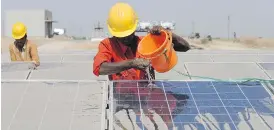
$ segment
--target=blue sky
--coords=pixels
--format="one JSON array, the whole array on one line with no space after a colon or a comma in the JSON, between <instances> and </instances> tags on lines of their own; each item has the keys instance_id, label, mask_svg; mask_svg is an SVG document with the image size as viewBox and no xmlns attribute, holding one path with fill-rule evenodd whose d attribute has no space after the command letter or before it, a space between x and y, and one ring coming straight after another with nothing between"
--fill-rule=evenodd
<instances>
[{"instance_id":1,"label":"blue sky","mask_svg":"<svg viewBox=\"0 0 274 130\"><path fill-rule=\"evenodd\" d=\"M195 26L195 30L205 35L209 33L217 37L227 37L227 18L229 14L231 21L230 23L231 37L234 31L240 36L251 36L274 37L274 0L145 0L125 0L123 1L113 0L41 0L2 0L2 11L9 9L47 9L53 12L53 19L59 21L59 23L54 24L54 27L67 28L68 34L73 35L82 35L89 36L93 31L94 26L100 21L105 26L108 12L111 6L117 2L126 2L132 5L134 9L135 9L140 20L152 20L150 21L159 20L170 20L176 22L176 32L182 35L189 35L192 31L192 23L194 20ZM104 31L108 31L106 27Z\"/></svg>"}]
</instances>

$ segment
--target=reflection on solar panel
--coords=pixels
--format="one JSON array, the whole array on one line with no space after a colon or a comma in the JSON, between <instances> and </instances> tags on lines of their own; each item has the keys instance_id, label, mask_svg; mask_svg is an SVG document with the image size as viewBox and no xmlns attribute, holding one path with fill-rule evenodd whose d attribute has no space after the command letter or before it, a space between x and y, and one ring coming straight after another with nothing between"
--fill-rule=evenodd
<instances>
[{"instance_id":1,"label":"reflection on solar panel","mask_svg":"<svg viewBox=\"0 0 274 130\"><path fill-rule=\"evenodd\" d=\"M136 129L142 129L142 130L168 127L169 129L176 128L179 130L190 129L188 130L198 129L200 130L209 129L213 130L218 129L234 130L261 129L261 130L274 129L274 102L273 97L263 85L259 82L250 82L242 84L233 82L221 82L199 81L171 81L165 82L159 81L155 81L155 83L158 87L151 89L145 87L147 82L141 81L136 82L130 81L118 81L113 83L113 87L114 87L111 101L113 105L111 106L112 112L112 118L113 124L111 129L117 128Z\"/></svg>"}]
</instances>

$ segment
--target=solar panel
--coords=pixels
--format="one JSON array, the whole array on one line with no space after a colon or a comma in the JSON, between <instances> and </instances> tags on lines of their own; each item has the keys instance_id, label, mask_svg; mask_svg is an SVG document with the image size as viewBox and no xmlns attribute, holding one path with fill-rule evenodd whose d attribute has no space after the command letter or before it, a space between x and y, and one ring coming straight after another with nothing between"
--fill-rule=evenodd
<instances>
[{"instance_id":1,"label":"solar panel","mask_svg":"<svg viewBox=\"0 0 274 130\"><path fill-rule=\"evenodd\" d=\"M270 78L274 79L274 63L259 63L259 64L264 70Z\"/></svg>"},{"instance_id":2,"label":"solar panel","mask_svg":"<svg viewBox=\"0 0 274 130\"><path fill-rule=\"evenodd\" d=\"M190 75L199 76L210 77L220 79L236 79L245 77L252 78L256 78L269 79L269 77L267 77L261 68L255 63L185 63L187 69ZM191 79L202 79L200 78L194 77Z\"/></svg>"},{"instance_id":3,"label":"solar panel","mask_svg":"<svg viewBox=\"0 0 274 130\"><path fill-rule=\"evenodd\" d=\"M239 50L241 51L237 50L190 50L186 52L178 52L181 53L198 54L238 54L236 55L241 54L256 54L260 52L261 51L255 50ZM265 54L273 54L273 51L262 51L264 55Z\"/></svg>"},{"instance_id":4,"label":"solar panel","mask_svg":"<svg viewBox=\"0 0 274 130\"><path fill-rule=\"evenodd\" d=\"M10 62L10 55L7 53L2 53L1 56L1 62Z\"/></svg>"},{"instance_id":5,"label":"solar panel","mask_svg":"<svg viewBox=\"0 0 274 130\"><path fill-rule=\"evenodd\" d=\"M236 55L226 54L223 54L219 55L211 55L211 56L215 63L216 62L255 62L259 61L258 55Z\"/></svg>"},{"instance_id":6,"label":"solar panel","mask_svg":"<svg viewBox=\"0 0 274 130\"><path fill-rule=\"evenodd\" d=\"M184 53L180 52L177 52L178 57L183 57L179 59L184 62L227 62L270 62L274 62L274 51L242 51L244 50L238 51L227 51L223 50L219 51L209 50L191 50L189 51Z\"/></svg>"},{"instance_id":7,"label":"solar panel","mask_svg":"<svg viewBox=\"0 0 274 130\"><path fill-rule=\"evenodd\" d=\"M24 63L10 62L8 54L1 56L5 58L1 63L2 73L2 85L2 115L2 128L21 129L40 129L44 130L53 129L79 129L83 130L88 129L104 129L104 118L108 118L101 114L105 107L100 106L106 104L101 97L103 93L101 89L102 84L97 82L90 82L90 80L107 80L106 76L97 77L92 74L92 61L96 51L87 50L89 51L59 51L47 53L40 52L41 65L35 70L28 70L28 63ZM111 94L114 99L110 101L111 110L116 110L109 115L113 125L110 127L121 128L121 125L131 129L132 123L136 128L145 129L155 129L155 124L159 128L165 128L167 123L171 126L175 126L179 129L259 129L259 128L268 129L273 128L273 99L270 99L268 91L261 85L243 85L220 82L212 82L214 86L210 86L211 82L190 82L174 81L164 82L156 81L159 88L155 90L150 94L150 98L145 96L148 92L141 88L141 82L138 90L137 95L125 93L123 94L115 92ZM173 70L166 73L156 73L156 79L169 80L190 80L189 75L211 77L220 79L241 78L260 78L269 79L269 77L274 77L274 71L271 63L239 63L242 62L271 62L273 58L273 51L266 52L254 51L224 51L201 50L197 51L190 51L186 53L177 53L179 58L178 63ZM152 116L156 123L153 123L150 118L140 118L145 113ZM223 62L238 62L236 63L213 63L218 61ZM26 80L30 80L26 82L19 82L15 80ZM234 55L228 60L226 55ZM128 85L127 89L133 89L132 85ZM191 77L191 79L197 79L202 80L201 78ZM88 82L79 82L76 80L84 80ZM58 82L56 81L69 80L66 82ZM132 121L128 120L128 114L128 113ZM46 80L51 80L53 81L41 82ZM80 88L77 92L78 83ZM77 101L75 98L78 92ZM256 56L255 61L252 56Z\"/></svg>"},{"instance_id":8,"label":"solar panel","mask_svg":"<svg viewBox=\"0 0 274 130\"><path fill-rule=\"evenodd\" d=\"M274 70L274 63L259 63L263 68L265 70Z\"/></svg>"},{"instance_id":9,"label":"solar panel","mask_svg":"<svg viewBox=\"0 0 274 130\"><path fill-rule=\"evenodd\" d=\"M41 80L45 79L58 80L106 80L107 77L106 76L102 76L98 77L93 74L92 66L92 62L81 62L67 63L53 62L51 63L44 63L39 66L37 70L33 70L29 77L29 79L34 80Z\"/></svg>"},{"instance_id":10,"label":"solar panel","mask_svg":"<svg viewBox=\"0 0 274 130\"><path fill-rule=\"evenodd\" d=\"M90 62L94 60L93 59L95 55L96 54L89 54L83 55L84 54L80 55L64 55L63 58L63 62L73 62L82 61L86 61Z\"/></svg>"},{"instance_id":11,"label":"solar panel","mask_svg":"<svg viewBox=\"0 0 274 130\"><path fill-rule=\"evenodd\" d=\"M40 62L61 62L62 58L62 55L56 55L58 54L54 55L41 55L39 56L40 60Z\"/></svg>"},{"instance_id":12,"label":"solar panel","mask_svg":"<svg viewBox=\"0 0 274 130\"><path fill-rule=\"evenodd\" d=\"M210 55L200 55L196 54L198 55L192 54L179 54L177 55L179 60L177 61L182 62L212 62L211 57L210 59Z\"/></svg>"},{"instance_id":13,"label":"solar panel","mask_svg":"<svg viewBox=\"0 0 274 130\"><path fill-rule=\"evenodd\" d=\"M75 53L77 54L42 54L38 57L40 57L40 61L43 62L62 62L60 61L65 62L79 62L86 61L88 62L93 61L93 57L96 55L93 53L88 53L84 54L86 53L79 54Z\"/></svg>"},{"instance_id":14,"label":"solar panel","mask_svg":"<svg viewBox=\"0 0 274 130\"><path fill-rule=\"evenodd\" d=\"M267 73L273 80L274 78L274 70L268 70Z\"/></svg>"},{"instance_id":15,"label":"solar panel","mask_svg":"<svg viewBox=\"0 0 274 130\"><path fill-rule=\"evenodd\" d=\"M258 55L259 61L257 62L274 62L274 54L271 54L267 55Z\"/></svg>"},{"instance_id":16,"label":"solar panel","mask_svg":"<svg viewBox=\"0 0 274 130\"><path fill-rule=\"evenodd\" d=\"M13 82L9 82L1 81L2 97L2 129L19 130L59 130L63 129L80 130L78 129L84 130L97 129L95 130L103 129L102 120L104 116L102 112L104 103L102 94L105 83L99 81L77 82L68 81L64 82L40 81Z\"/></svg>"},{"instance_id":17,"label":"solar panel","mask_svg":"<svg viewBox=\"0 0 274 130\"><path fill-rule=\"evenodd\" d=\"M246 82L246 83L202 81L167 81L155 81L156 87L153 89L148 89L145 81L129 81L119 81L113 82L113 86L111 98L112 106L111 105L113 123L111 129L117 129L121 128L130 129L140 129L145 130L149 129L164 128L168 126L169 129L176 128L179 130L208 129L244 130L249 129L274 129L274 104L273 95L269 93L267 89L259 82Z\"/></svg>"},{"instance_id":18,"label":"solar panel","mask_svg":"<svg viewBox=\"0 0 274 130\"><path fill-rule=\"evenodd\" d=\"M184 64L179 62L173 69L165 73L161 73L155 72L155 75L156 79L161 80L170 80L170 77L172 77L172 80L188 80L190 79L189 76L185 75L187 76L184 76L180 73L187 74L187 70L185 69Z\"/></svg>"},{"instance_id":19,"label":"solar panel","mask_svg":"<svg viewBox=\"0 0 274 130\"><path fill-rule=\"evenodd\" d=\"M14 79L19 80L17 79L23 80L27 79L27 78L30 73L29 67L30 63L24 62L26 63L20 62L14 62L12 63L1 63L1 69L2 75L1 79Z\"/></svg>"}]
</instances>

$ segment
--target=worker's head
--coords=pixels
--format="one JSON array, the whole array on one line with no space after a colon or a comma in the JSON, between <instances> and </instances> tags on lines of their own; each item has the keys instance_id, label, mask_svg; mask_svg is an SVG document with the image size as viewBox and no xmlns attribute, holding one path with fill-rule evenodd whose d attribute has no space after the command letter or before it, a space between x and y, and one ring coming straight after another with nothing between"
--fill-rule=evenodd
<instances>
[{"instance_id":1,"label":"worker's head","mask_svg":"<svg viewBox=\"0 0 274 130\"><path fill-rule=\"evenodd\" d=\"M26 26L22 23L20 22L18 22L14 24L12 30L12 36L15 40L15 42L14 42L17 48L21 50L25 44L27 40L27 30Z\"/></svg>"},{"instance_id":2,"label":"worker's head","mask_svg":"<svg viewBox=\"0 0 274 130\"><path fill-rule=\"evenodd\" d=\"M16 39L14 42L15 46L20 50L18 51L22 51L22 49L26 43L27 41L27 34L25 34L24 37L23 37L20 39Z\"/></svg>"},{"instance_id":3,"label":"worker's head","mask_svg":"<svg viewBox=\"0 0 274 130\"><path fill-rule=\"evenodd\" d=\"M138 21L137 15L136 14L134 10L129 4L125 3L117 3L110 9L109 13L108 20L107 19L108 28L110 32L113 36L118 38L119 40L123 41L123 43L132 40L134 37L134 33L137 27Z\"/></svg>"}]
</instances>

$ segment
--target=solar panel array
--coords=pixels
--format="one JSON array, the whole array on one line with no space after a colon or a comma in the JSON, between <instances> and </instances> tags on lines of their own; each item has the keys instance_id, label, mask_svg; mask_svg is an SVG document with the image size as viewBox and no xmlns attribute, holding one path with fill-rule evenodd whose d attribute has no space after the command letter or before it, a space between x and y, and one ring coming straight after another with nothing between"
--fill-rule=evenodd
<instances>
[{"instance_id":1,"label":"solar panel array","mask_svg":"<svg viewBox=\"0 0 274 130\"><path fill-rule=\"evenodd\" d=\"M166 73L156 73L156 79L166 80L170 79L171 76L173 80L196 79L202 80L204 79L194 76L202 76L215 78L222 79L234 79L246 77L248 78L252 78L273 79L274 75L274 69L270 66L274 66L274 52L254 51L225 51L221 52L217 51L191 51L187 53L178 53L179 60L177 64L174 69ZM61 52L63 53L49 54L41 54L40 57L42 65L38 71L34 71L33 76L29 77L35 79L47 78L53 76L51 79L77 79L86 80L91 79L98 80L104 80L108 77L103 76L101 77L97 77L93 75L92 70L93 56L94 58L96 52ZM16 67L18 65L13 65L15 66L11 71L19 71ZM13 79L8 72L6 79ZM20 76L25 75L25 73L20 71ZM10 62L5 60L1 62L5 62L9 63ZM5 78L6 73L2 74ZM76 72L80 70L81 74ZM18 76L13 78L19 78ZM8 59L3 57L1 58ZM23 78L27 78L26 76Z\"/></svg>"},{"instance_id":2,"label":"solar panel array","mask_svg":"<svg viewBox=\"0 0 274 130\"><path fill-rule=\"evenodd\" d=\"M106 123L106 116L110 121L115 113L106 114L104 110L107 100L106 94L108 91L102 88L106 88L108 83L107 76L101 76L97 77L92 73L93 63L93 58L96 52L70 51L72 52L63 52L52 54L40 53L41 65L35 70L28 69L29 63L10 62L7 54L3 54L1 66L2 70L2 106L6 106L2 110L3 116L2 121L4 121L2 127L4 129L45 129L63 129L75 128L88 129L92 127L94 129L103 129L109 126L101 125ZM166 73L156 73L156 79L163 80L167 79L172 80L206 80L198 76L204 76L223 79L245 78L250 78L255 77L269 80L274 77L274 61L273 63L274 52L245 52L241 51L237 52L199 51L191 51L187 53L178 53L179 61L174 69ZM91 101L96 101L98 107L86 105L85 102L92 104ZM198 117L200 120L204 118L202 112L204 109L199 108L200 114ZM172 118L174 124L178 123L183 126L178 120L178 118ZM192 98L189 94L188 101L193 100L192 104L197 100ZM187 89L192 90L196 83ZM206 121L202 121L205 123L200 127L205 128ZM209 87L204 87L205 91L209 91ZM194 124L200 126L196 119ZM224 102L224 98L220 98L220 102ZM208 112L214 107L209 106ZM260 111L256 111L255 114L259 115ZM270 115L267 119L273 120ZM255 88L266 88L261 86ZM229 122L231 123L235 125L236 122ZM250 99L240 99L245 101ZM110 104L114 103L111 99ZM209 101L210 105L214 103ZM193 119L184 117L184 119ZM263 120L263 117L257 119ZM162 88L166 88L165 84ZM78 116L79 112L82 116ZM77 87L80 90L77 92ZM223 105L224 109L227 106ZM248 94L243 92L241 94ZM225 113L228 115L232 113ZM254 104L248 104L254 106ZM267 105L272 106L273 104Z\"/></svg>"},{"instance_id":3,"label":"solar panel array","mask_svg":"<svg viewBox=\"0 0 274 130\"><path fill-rule=\"evenodd\" d=\"M40 54L41 65L35 70L29 69L30 63L15 62L11 62L7 60L2 60L1 66L2 70L2 88L2 129L11 130L15 130L20 129L35 130L39 129L43 130L78 129L84 130L97 129L105 129L104 125L105 121L105 107L106 103L105 94L108 92L103 88L106 88L107 77L105 76L96 77L92 72L92 61L95 53L75 52L64 52L66 53L46 54Z\"/></svg>"}]
</instances>

